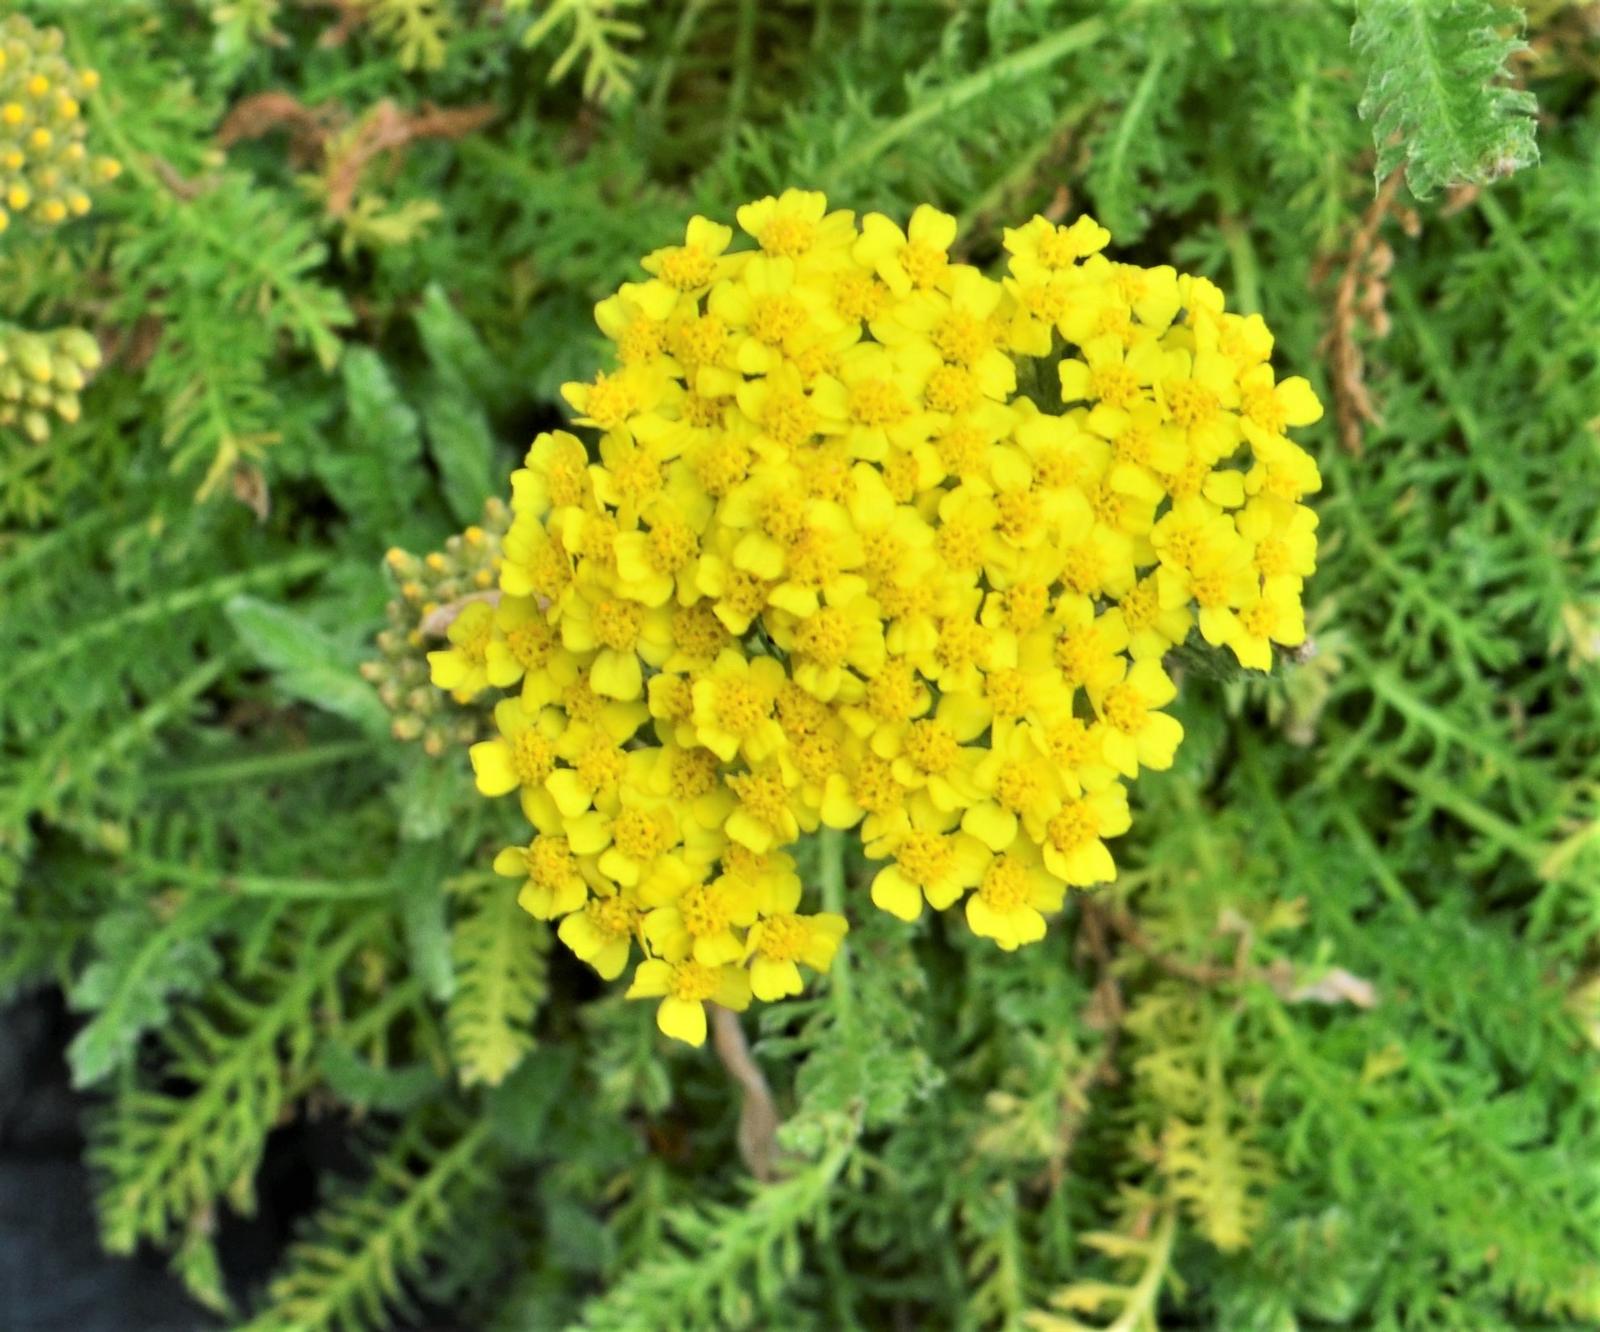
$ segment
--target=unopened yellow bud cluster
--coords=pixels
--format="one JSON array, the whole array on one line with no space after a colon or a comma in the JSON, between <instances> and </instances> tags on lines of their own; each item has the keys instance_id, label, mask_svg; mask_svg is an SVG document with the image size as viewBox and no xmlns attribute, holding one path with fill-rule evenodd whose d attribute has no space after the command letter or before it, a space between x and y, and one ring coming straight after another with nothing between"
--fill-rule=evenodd
<instances>
[{"instance_id":1,"label":"unopened yellow bud cluster","mask_svg":"<svg viewBox=\"0 0 1600 1332\"><path fill-rule=\"evenodd\" d=\"M71 423L80 419L79 393L101 361L100 349L93 336L81 329L69 328L36 333L0 323L0 428L19 428L34 442L43 442L49 435L51 414Z\"/></svg>"},{"instance_id":2,"label":"unopened yellow bud cluster","mask_svg":"<svg viewBox=\"0 0 1600 1332\"><path fill-rule=\"evenodd\" d=\"M1040 938L1067 891L1115 876L1107 842L1129 828L1128 781L1171 764L1181 734L1162 657L1193 629L1255 669L1305 638L1299 588L1315 562L1315 515L1298 501L1320 485L1314 461L1284 433L1321 413L1304 379L1275 380L1264 322L1230 313L1210 281L1107 259L1108 233L1087 216L1063 227L1041 217L1005 234L1009 274L999 281L949 258L955 219L923 205L904 228L887 217L828 210L822 194L791 190L737 210L752 247L733 251L733 228L696 217L681 242L646 256L647 281L626 284L596 308L617 367L563 391L598 447L560 431L539 436L516 475L497 606L462 615L432 666L439 685L513 689L494 709L499 736L471 750L480 791L518 794L534 836L497 857L498 870L524 880L521 902L607 978L641 955L629 994L658 999L662 1030L698 1044L708 998L733 1008L798 992L801 965L825 970L847 925L840 914L806 914L789 845L810 829L857 829L877 870L871 900L902 920L961 904L970 928L1008 950ZM1042 357L1050 389L1018 396L1018 366L1035 382Z\"/></svg>"},{"instance_id":3,"label":"unopened yellow bud cluster","mask_svg":"<svg viewBox=\"0 0 1600 1332\"><path fill-rule=\"evenodd\" d=\"M86 147L82 109L85 98L99 85L95 71L74 69L60 53L65 40L59 28L39 28L19 15L10 15L0 25L0 231L15 217L26 217L50 226L87 213L91 209L90 188L94 183L115 178L121 167L113 157L91 157Z\"/></svg>"},{"instance_id":4,"label":"unopened yellow bud cluster","mask_svg":"<svg viewBox=\"0 0 1600 1332\"><path fill-rule=\"evenodd\" d=\"M447 540L443 549L419 556L395 547L387 553L383 566L394 594L387 605L387 625L377 636L378 657L363 663L360 672L376 689L380 700L392 716L391 729L396 739L418 743L432 757L474 742L483 735L485 718L474 712L451 708L443 695L430 685L426 654L473 605L496 598L502 542L510 521L509 507L498 497L486 501L481 521ZM459 693L462 702L472 698L473 689Z\"/></svg>"}]
</instances>

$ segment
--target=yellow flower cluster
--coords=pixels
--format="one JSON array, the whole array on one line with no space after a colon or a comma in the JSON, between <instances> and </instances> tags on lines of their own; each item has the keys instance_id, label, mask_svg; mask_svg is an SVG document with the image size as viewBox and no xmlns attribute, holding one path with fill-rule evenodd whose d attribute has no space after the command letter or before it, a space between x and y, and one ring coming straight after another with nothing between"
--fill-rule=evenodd
<instances>
[{"instance_id":1,"label":"yellow flower cluster","mask_svg":"<svg viewBox=\"0 0 1600 1332\"><path fill-rule=\"evenodd\" d=\"M27 217L51 226L90 211L90 185L116 177L120 164L110 157L91 157L86 149L82 102L100 82L94 70L76 70L60 55L64 40L60 29L37 27L18 14L0 23L0 231L6 228L13 215Z\"/></svg>"},{"instance_id":2,"label":"yellow flower cluster","mask_svg":"<svg viewBox=\"0 0 1600 1332\"><path fill-rule=\"evenodd\" d=\"M76 422L80 414L79 393L102 360L98 344L87 331L71 327L38 334L9 325L0 325L0 428L18 427L36 444L48 438L51 413L68 422Z\"/></svg>"},{"instance_id":3,"label":"yellow flower cluster","mask_svg":"<svg viewBox=\"0 0 1600 1332\"><path fill-rule=\"evenodd\" d=\"M1284 432L1321 414L1304 379L1274 380L1264 323L1228 312L1211 282L1105 258L1108 233L1087 216L1063 227L1040 217L1005 235L1009 274L999 281L949 257L956 221L924 205L904 228L885 216L828 210L822 194L791 190L737 210L752 247L733 249L734 229L700 217L595 312L616 351L616 368L563 390L597 448L564 431L540 435L516 474L497 605L469 605L433 662L435 683L457 690L514 689L494 710L499 735L471 750L480 790L518 794L535 835L495 860L500 872L525 880L521 902L607 978L641 954L630 995L660 998L661 1029L696 1044L705 1036L704 999L739 1008L799 991L799 965L825 970L847 925L841 914L806 914L789 844L818 826L861 829L876 906L906 920L961 904L970 928L1008 950L1040 938L1067 891L1115 876L1107 842L1130 827L1126 782L1171 763L1182 729L1163 709L1176 694L1162 657L1193 628L1252 668L1305 638L1298 591L1313 567L1315 516L1298 501L1320 484L1315 464ZM1018 366L1035 381L1042 357L1050 390L1018 395Z\"/></svg>"}]
</instances>

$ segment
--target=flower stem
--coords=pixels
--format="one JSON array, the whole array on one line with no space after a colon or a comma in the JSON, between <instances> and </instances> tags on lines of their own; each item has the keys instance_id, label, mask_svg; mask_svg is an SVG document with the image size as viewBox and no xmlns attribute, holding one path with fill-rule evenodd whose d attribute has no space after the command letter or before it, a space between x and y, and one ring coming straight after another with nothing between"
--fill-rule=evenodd
<instances>
[{"instance_id":1,"label":"flower stem","mask_svg":"<svg viewBox=\"0 0 1600 1332\"><path fill-rule=\"evenodd\" d=\"M846 872L845 861L846 846L845 835L842 830L823 826L818 833L818 859L821 894L824 910L847 916L845 905ZM838 950L829 973L832 997L842 1024L852 1023L854 1015L854 999L850 971L850 956L848 936Z\"/></svg>"}]
</instances>

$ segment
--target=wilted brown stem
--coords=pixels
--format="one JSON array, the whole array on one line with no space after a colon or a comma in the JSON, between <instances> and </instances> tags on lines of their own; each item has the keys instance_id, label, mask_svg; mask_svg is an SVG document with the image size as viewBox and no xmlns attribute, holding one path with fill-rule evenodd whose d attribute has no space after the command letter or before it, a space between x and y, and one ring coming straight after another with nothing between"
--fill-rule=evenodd
<instances>
[{"instance_id":1,"label":"wilted brown stem","mask_svg":"<svg viewBox=\"0 0 1600 1332\"><path fill-rule=\"evenodd\" d=\"M756 1179L765 1182L775 1177L777 1152L776 1135L781 1122L771 1090L761 1070L754 1060L737 1014L717 1004L709 1004L713 1043L716 1053L731 1077L744 1090L737 1132L737 1142L742 1158Z\"/></svg>"}]
</instances>

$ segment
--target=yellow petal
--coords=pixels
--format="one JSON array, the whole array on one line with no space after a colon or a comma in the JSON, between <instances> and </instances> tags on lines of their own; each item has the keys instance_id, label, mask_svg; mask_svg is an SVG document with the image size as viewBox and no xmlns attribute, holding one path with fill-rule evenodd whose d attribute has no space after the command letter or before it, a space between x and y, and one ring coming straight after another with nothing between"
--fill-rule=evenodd
<instances>
[{"instance_id":1,"label":"yellow petal","mask_svg":"<svg viewBox=\"0 0 1600 1332\"><path fill-rule=\"evenodd\" d=\"M707 1025L704 1007L702 1002L666 997L657 1009L657 1025L665 1035L696 1047L703 1045L706 1037Z\"/></svg>"},{"instance_id":2,"label":"yellow petal","mask_svg":"<svg viewBox=\"0 0 1600 1332\"><path fill-rule=\"evenodd\" d=\"M1323 407L1305 377L1295 376L1281 382L1276 388L1277 402L1284 412L1286 424L1293 426L1310 425L1323 416Z\"/></svg>"},{"instance_id":3,"label":"yellow petal","mask_svg":"<svg viewBox=\"0 0 1600 1332\"><path fill-rule=\"evenodd\" d=\"M874 879L871 890L872 902L880 909L905 921L914 921L920 916L923 904L922 894L918 887L909 882L897 866L891 865L878 872Z\"/></svg>"},{"instance_id":4,"label":"yellow petal","mask_svg":"<svg viewBox=\"0 0 1600 1332\"><path fill-rule=\"evenodd\" d=\"M479 791L486 796L494 797L508 793L520 784L512 760L512 750L505 740L497 738L473 744L468 751Z\"/></svg>"}]
</instances>

